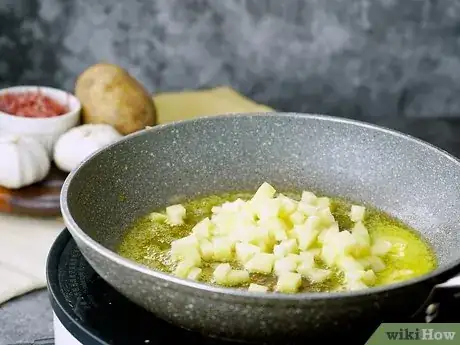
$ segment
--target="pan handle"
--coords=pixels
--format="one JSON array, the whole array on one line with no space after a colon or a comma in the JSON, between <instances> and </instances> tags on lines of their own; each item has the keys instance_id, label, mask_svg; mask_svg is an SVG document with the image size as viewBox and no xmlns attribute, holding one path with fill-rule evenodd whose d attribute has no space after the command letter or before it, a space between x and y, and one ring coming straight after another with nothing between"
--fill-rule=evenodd
<instances>
[{"instance_id":1,"label":"pan handle","mask_svg":"<svg viewBox=\"0 0 460 345\"><path fill-rule=\"evenodd\" d=\"M454 300L460 298L460 274L442 283L434 285L427 299L420 309L413 315L416 316L424 312L426 322L430 322L434 321L438 313L441 304L449 304Z\"/></svg>"}]
</instances>

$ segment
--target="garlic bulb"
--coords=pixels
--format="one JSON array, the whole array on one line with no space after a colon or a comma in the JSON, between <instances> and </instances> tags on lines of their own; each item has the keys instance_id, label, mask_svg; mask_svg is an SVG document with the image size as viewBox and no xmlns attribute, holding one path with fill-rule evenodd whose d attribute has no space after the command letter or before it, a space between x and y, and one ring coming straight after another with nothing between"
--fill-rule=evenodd
<instances>
[{"instance_id":1,"label":"garlic bulb","mask_svg":"<svg viewBox=\"0 0 460 345\"><path fill-rule=\"evenodd\" d=\"M85 124L73 128L61 135L54 146L53 154L53 158L56 165L61 171L69 172L76 168L83 160L96 151L122 138L122 135L112 126L105 124Z\"/></svg>"},{"instance_id":2,"label":"garlic bulb","mask_svg":"<svg viewBox=\"0 0 460 345\"><path fill-rule=\"evenodd\" d=\"M18 189L43 180L49 172L51 164L50 158L44 145L36 139L32 137L9 134L0 134L0 186L10 189Z\"/></svg>"}]
</instances>

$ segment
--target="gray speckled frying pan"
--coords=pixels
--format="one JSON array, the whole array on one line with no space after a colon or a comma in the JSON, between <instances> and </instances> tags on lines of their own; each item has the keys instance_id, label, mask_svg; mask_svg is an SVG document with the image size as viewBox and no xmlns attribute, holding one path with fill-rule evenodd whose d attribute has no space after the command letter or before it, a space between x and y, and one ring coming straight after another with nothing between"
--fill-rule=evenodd
<instances>
[{"instance_id":1,"label":"gray speckled frying pan","mask_svg":"<svg viewBox=\"0 0 460 345\"><path fill-rule=\"evenodd\" d=\"M164 319L181 326L215 336L250 341L302 336L324 336L328 334L344 334L357 328L373 331L381 321L396 321L412 314L425 302L432 291L441 291L442 283L456 275L460 270L460 162L446 153L426 143L403 134L364 123L326 116L286 113L236 114L208 117L159 126L133 134L91 156L69 175L62 189L61 206L65 223L86 259L105 280L128 298ZM361 203L373 205L401 219L421 232L436 250L441 266L430 274L401 283L354 292L328 293L308 293L293 295L252 293L216 287L181 279L149 269L119 256L112 251L127 225L148 212L184 198L206 194L257 188L265 180L279 189L308 189L328 195L344 197Z\"/></svg>"}]
</instances>

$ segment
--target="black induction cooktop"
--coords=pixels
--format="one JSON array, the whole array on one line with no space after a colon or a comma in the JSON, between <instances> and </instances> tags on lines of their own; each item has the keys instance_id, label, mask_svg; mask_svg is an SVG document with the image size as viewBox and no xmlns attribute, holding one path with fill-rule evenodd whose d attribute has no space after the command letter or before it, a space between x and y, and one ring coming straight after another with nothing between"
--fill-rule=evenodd
<instances>
[{"instance_id":1,"label":"black induction cooktop","mask_svg":"<svg viewBox=\"0 0 460 345\"><path fill-rule=\"evenodd\" d=\"M209 338L203 335L179 328L156 317L142 308L135 305L108 285L91 267L81 254L69 232L65 229L58 237L53 245L48 257L47 270L48 288L53 309L62 324L82 345L102 345L175 344L198 344L229 345L231 342ZM460 322L460 303L447 305L441 308L436 318L436 322ZM360 332L356 332L353 343L357 345L366 342L358 339ZM323 343L324 339L312 342L307 344ZM425 322L420 319L406 321L409 322Z\"/></svg>"}]
</instances>

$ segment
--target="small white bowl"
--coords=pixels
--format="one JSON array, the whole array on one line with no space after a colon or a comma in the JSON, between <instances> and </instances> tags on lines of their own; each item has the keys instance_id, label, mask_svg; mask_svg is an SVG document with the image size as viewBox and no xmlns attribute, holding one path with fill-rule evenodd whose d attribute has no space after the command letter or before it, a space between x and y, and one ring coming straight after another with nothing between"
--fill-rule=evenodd
<instances>
[{"instance_id":1,"label":"small white bowl","mask_svg":"<svg viewBox=\"0 0 460 345\"><path fill-rule=\"evenodd\" d=\"M60 136L71 128L77 126L80 120L81 103L75 96L68 92L50 87L34 86L18 86L7 88L0 90L0 96L7 93L14 94L29 92L39 92L68 107L70 112L58 116L46 118L33 118L17 116L0 111L0 133L12 133L22 135L32 136L36 138L44 144L50 155L51 155L55 143Z\"/></svg>"}]
</instances>

